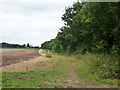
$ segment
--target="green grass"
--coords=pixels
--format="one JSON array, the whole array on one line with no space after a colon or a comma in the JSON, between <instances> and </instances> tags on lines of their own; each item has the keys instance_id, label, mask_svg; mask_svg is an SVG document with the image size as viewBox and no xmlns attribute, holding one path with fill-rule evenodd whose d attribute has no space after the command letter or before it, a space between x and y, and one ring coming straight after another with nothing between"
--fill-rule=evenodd
<instances>
[{"instance_id":1,"label":"green grass","mask_svg":"<svg viewBox=\"0 0 120 90\"><path fill-rule=\"evenodd\" d=\"M103 65L103 63L100 64L101 68L103 69L99 70L98 67L94 67L94 65L93 60L96 59L97 59L97 57L98 55L87 53L89 54L81 55L82 54L77 55L73 54L75 55L71 55L65 54L64 55L62 54L58 56L61 56L65 59L71 61L68 59L73 58L74 58L76 67L77 68L77 72L81 79L82 78L86 80L84 81L91 82L94 84L98 84L105 85L109 87L113 87L117 88L118 86L118 79L112 78L108 78L104 79L100 77L102 76L98 73L105 68L102 67ZM104 60L104 64L105 63L107 62L106 66L107 64L108 67L107 69L109 70L109 68L111 68L113 66L115 65L115 63L119 60L117 59L113 56L106 55L104 56L99 55L99 57L98 57L100 60ZM110 62L111 64L112 62L112 66L111 67L109 67ZM117 67L115 68L116 67L113 68L112 68L114 71L114 68L116 69ZM103 74L107 72L110 72L108 71L105 72ZM114 62L109 61L111 60ZM57 57L58 54L56 54Z\"/></svg>"},{"instance_id":2,"label":"green grass","mask_svg":"<svg viewBox=\"0 0 120 90\"><path fill-rule=\"evenodd\" d=\"M118 87L118 79L111 79L113 78L109 79L111 78L105 79L103 79L101 78L99 72L98 74L99 70L95 71L95 70L99 68L95 67L95 69L93 65L95 64L92 62L92 58L95 58L95 55L89 54L86 55L79 55L73 56L77 59L76 64L78 75L85 79L85 80L89 82L93 82L95 84L100 84L107 85L111 87Z\"/></svg>"},{"instance_id":3,"label":"green grass","mask_svg":"<svg viewBox=\"0 0 120 90\"><path fill-rule=\"evenodd\" d=\"M45 82L52 83L52 81L50 81L58 78L55 76L59 76L61 72L60 71L52 70L44 70L42 71L29 71L24 73L22 72L13 72L15 73L11 72L13 73L8 72L4 72L3 75L3 82L2 86L5 87L12 88L16 87L17 88L22 88L20 87L24 88L28 88L39 87L41 86L42 87L54 87L54 85L52 86L53 85L49 86L45 86L48 84L45 84Z\"/></svg>"},{"instance_id":4,"label":"green grass","mask_svg":"<svg viewBox=\"0 0 120 90\"><path fill-rule=\"evenodd\" d=\"M0 90L2 87L2 72L0 68Z\"/></svg>"},{"instance_id":5,"label":"green grass","mask_svg":"<svg viewBox=\"0 0 120 90\"><path fill-rule=\"evenodd\" d=\"M61 82L58 82L60 78L66 78L67 76L66 72L68 69L69 60L65 60L64 58L59 58L58 60L57 56L54 56L54 59L50 61L50 65L46 67L42 70L38 71L34 71L20 72L3 72L2 78L3 80L2 84L3 88L34 88L38 87L43 88L58 88L63 87L62 84L58 84L63 82L59 81Z\"/></svg>"},{"instance_id":6,"label":"green grass","mask_svg":"<svg viewBox=\"0 0 120 90\"><path fill-rule=\"evenodd\" d=\"M41 70L37 71L17 72L3 72L2 78L3 80L2 84L3 88L37 88L35 87L44 88L59 88L64 87L64 80L67 80L68 77L70 77L69 71L70 73L70 67L71 63L73 63L75 64L77 72L77 73L80 77L81 78L85 79L85 81L95 84L107 85L111 87L117 87L118 81L117 79L104 79L100 78L99 73L93 69L92 71L91 67L93 66L92 58L95 58L95 56L91 54L83 55L59 55L51 53L52 58L51 59L48 63L49 63L48 66L43 66L45 67ZM70 59L74 59L76 61L74 62Z\"/></svg>"}]
</instances>

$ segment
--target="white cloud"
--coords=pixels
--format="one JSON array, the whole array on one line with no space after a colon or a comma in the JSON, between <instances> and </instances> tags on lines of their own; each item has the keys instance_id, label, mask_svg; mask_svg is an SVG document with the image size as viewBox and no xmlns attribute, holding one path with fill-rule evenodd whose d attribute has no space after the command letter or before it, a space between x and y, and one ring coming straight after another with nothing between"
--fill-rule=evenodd
<instances>
[{"instance_id":1,"label":"white cloud","mask_svg":"<svg viewBox=\"0 0 120 90\"><path fill-rule=\"evenodd\" d=\"M77 0L45 0L47 1L39 0L0 0L0 31L1 35L0 36L2 39L0 41L4 41L10 43L20 43L18 44L28 43L28 42L33 45L39 45L39 46L45 41L55 38L60 27L62 27L64 22L61 19L61 17L66 6L68 6L73 5L71 4Z\"/></svg>"}]
</instances>

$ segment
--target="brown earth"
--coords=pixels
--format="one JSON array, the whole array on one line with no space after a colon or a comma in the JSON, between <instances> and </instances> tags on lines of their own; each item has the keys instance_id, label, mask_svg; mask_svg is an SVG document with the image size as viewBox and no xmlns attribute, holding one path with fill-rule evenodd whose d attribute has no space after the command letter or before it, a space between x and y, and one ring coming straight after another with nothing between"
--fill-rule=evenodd
<instances>
[{"instance_id":1,"label":"brown earth","mask_svg":"<svg viewBox=\"0 0 120 90\"><path fill-rule=\"evenodd\" d=\"M12 61L10 65L2 66L2 71L11 72L21 72L38 70L42 69L43 67L49 64L50 63L45 62L51 59L50 58L46 58L45 54L42 53L42 50L31 50L25 49L29 51L26 51L24 49L24 53L26 52L26 55L28 55L27 57L29 58L25 59L24 59L17 61L19 59L15 60L18 62L14 63L14 58L13 60L9 60ZM25 54L23 54L22 53L22 52L20 53L22 54L20 54L23 59ZM38 55L33 55L36 53ZM34 56L33 57L29 56L30 55ZM19 58L20 60L20 57Z\"/></svg>"},{"instance_id":2,"label":"brown earth","mask_svg":"<svg viewBox=\"0 0 120 90\"><path fill-rule=\"evenodd\" d=\"M39 50L37 49L2 49L2 66L4 66L12 64L17 63L28 60L33 59L39 56L42 56L39 54Z\"/></svg>"}]
</instances>

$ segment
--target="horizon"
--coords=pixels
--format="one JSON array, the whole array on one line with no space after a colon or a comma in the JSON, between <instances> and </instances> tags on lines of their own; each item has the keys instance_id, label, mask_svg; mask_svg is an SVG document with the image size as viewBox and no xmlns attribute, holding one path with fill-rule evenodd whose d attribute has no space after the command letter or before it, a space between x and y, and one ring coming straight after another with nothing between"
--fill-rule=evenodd
<instances>
[{"instance_id":1,"label":"horizon","mask_svg":"<svg viewBox=\"0 0 120 90\"><path fill-rule=\"evenodd\" d=\"M55 38L56 37L58 32L59 32L59 28L61 28L64 24L64 23L61 18L64 13L65 9L65 7L71 6L74 2L77 2L77 0L57 0L58 1L54 0L48 1L50 0L45 1L41 0L16 0L18 1L13 0L9 1L10 0L3 0L5 1L1 1L0 6L1 7L0 12L1 13L0 18L0 25L1 23L0 32L0 42L4 42L16 44L22 44L29 43L34 46L39 46L46 41L48 41Z\"/></svg>"}]
</instances>

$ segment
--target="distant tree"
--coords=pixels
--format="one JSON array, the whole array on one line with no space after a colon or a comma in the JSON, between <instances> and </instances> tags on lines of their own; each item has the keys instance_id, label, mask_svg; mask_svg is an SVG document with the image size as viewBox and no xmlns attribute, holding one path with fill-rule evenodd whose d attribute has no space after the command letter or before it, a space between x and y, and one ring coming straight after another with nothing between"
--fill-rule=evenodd
<instances>
[{"instance_id":1,"label":"distant tree","mask_svg":"<svg viewBox=\"0 0 120 90\"><path fill-rule=\"evenodd\" d=\"M37 49L41 48L39 46L35 46L34 48L39 48Z\"/></svg>"},{"instance_id":2,"label":"distant tree","mask_svg":"<svg viewBox=\"0 0 120 90\"><path fill-rule=\"evenodd\" d=\"M23 47L26 47L25 43L24 45L23 43Z\"/></svg>"},{"instance_id":3,"label":"distant tree","mask_svg":"<svg viewBox=\"0 0 120 90\"><path fill-rule=\"evenodd\" d=\"M30 47L29 43L28 42L27 47Z\"/></svg>"}]
</instances>

